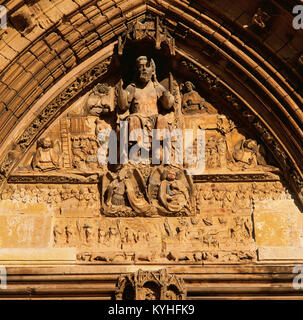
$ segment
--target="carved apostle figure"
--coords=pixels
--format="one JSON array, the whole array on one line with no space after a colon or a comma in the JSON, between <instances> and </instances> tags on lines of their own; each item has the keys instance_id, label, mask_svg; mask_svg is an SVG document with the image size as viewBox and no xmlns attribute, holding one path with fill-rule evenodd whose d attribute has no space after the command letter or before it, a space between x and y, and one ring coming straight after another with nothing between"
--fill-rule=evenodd
<instances>
[{"instance_id":1,"label":"carved apostle figure","mask_svg":"<svg viewBox=\"0 0 303 320\"><path fill-rule=\"evenodd\" d=\"M109 227L109 229L107 235L107 241L109 246L116 248L120 248L121 246L121 238L119 232L116 227Z\"/></svg>"},{"instance_id":2,"label":"carved apostle figure","mask_svg":"<svg viewBox=\"0 0 303 320\"><path fill-rule=\"evenodd\" d=\"M164 116L159 113L158 106L166 110L171 110L175 102L173 95L159 83L156 78L156 67L153 59L146 56L141 56L136 59L135 78L135 82L128 85L125 90L122 87L122 79L120 82L117 92L117 100L120 113L124 114L120 116L120 120L127 120L129 124L129 133L136 129L145 129L151 136L151 130L168 128L168 124Z\"/></svg>"},{"instance_id":3,"label":"carved apostle figure","mask_svg":"<svg viewBox=\"0 0 303 320\"><path fill-rule=\"evenodd\" d=\"M198 110L202 111L209 112L213 109L210 104L205 101L205 99L201 97L199 93L195 91L195 87L193 83L189 81L184 82L184 87L183 91L184 91L182 102L182 110L183 112L194 111L198 111Z\"/></svg>"},{"instance_id":4,"label":"carved apostle figure","mask_svg":"<svg viewBox=\"0 0 303 320\"><path fill-rule=\"evenodd\" d=\"M46 171L52 170L59 169L60 165L60 157L59 148L57 144L55 148L53 141L52 142L50 138L47 137L39 140L37 144L37 150L33 157L32 164L32 166L34 170Z\"/></svg>"},{"instance_id":5,"label":"carved apostle figure","mask_svg":"<svg viewBox=\"0 0 303 320\"><path fill-rule=\"evenodd\" d=\"M220 167L224 169L227 167L227 149L226 140L223 138L219 138L217 142L217 146L219 157Z\"/></svg>"},{"instance_id":6,"label":"carved apostle figure","mask_svg":"<svg viewBox=\"0 0 303 320\"><path fill-rule=\"evenodd\" d=\"M209 138L207 143L206 144L206 164L208 168L217 168L219 164L220 160L219 161L219 156L218 152L216 136L215 137L214 135Z\"/></svg>"}]
</instances>

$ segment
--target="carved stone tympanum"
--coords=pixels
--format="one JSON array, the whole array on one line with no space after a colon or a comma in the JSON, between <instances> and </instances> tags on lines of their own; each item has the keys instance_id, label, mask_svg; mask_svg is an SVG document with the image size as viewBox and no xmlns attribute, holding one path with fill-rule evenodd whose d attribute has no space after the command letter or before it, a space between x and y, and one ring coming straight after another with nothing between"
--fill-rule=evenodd
<instances>
[{"instance_id":1,"label":"carved stone tympanum","mask_svg":"<svg viewBox=\"0 0 303 320\"><path fill-rule=\"evenodd\" d=\"M222 96L216 90L222 89L222 83L191 59L176 51L174 40L159 18L147 17L130 25L118 42L114 55L78 77L54 100L47 105L18 139L16 152L11 154L0 171L7 175L15 160L17 152L24 152L7 178L7 182L1 191L0 221L4 226L7 239L0 234L0 243L14 248L30 248L33 241L54 249L75 251L75 264L110 264L122 266L157 265L199 266L222 264L257 264L260 244L274 245L289 234L301 234L300 224L294 226L283 220L282 226L288 225L288 229L276 229L276 235L266 228L268 217L274 216L276 221L283 216L278 207L284 212L297 210L293 197L272 154L278 152L282 161L287 158L277 143L272 151L264 145L264 140L273 141L273 137L252 112L239 110L241 102L235 94L226 90ZM116 299L184 299L184 292L181 280L164 272L140 272L120 278ZM32 237L32 231L38 224L41 229L37 237ZM204 165L197 164L202 155L205 159ZM48 117L55 117L48 123Z\"/></svg>"}]
</instances>

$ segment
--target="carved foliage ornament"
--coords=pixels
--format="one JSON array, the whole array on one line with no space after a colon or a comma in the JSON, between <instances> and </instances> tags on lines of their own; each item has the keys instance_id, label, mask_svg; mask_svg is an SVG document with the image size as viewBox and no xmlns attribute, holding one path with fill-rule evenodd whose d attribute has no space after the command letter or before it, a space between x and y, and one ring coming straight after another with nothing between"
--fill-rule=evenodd
<instances>
[{"instance_id":1,"label":"carved foliage ornament","mask_svg":"<svg viewBox=\"0 0 303 320\"><path fill-rule=\"evenodd\" d=\"M152 272L148 271L139 270L135 273L127 275L122 275L118 278L115 295L116 300L185 300L186 294L184 287L184 281L172 274L169 274L165 268L161 270Z\"/></svg>"}]
</instances>

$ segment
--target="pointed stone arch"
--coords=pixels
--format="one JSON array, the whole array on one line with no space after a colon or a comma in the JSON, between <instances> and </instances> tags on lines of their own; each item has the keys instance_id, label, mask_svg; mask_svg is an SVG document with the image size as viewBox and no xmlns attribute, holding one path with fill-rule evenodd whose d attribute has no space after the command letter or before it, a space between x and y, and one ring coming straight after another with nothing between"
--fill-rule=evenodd
<instances>
[{"instance_id":1,"label":"pointed stone arch","mask_svg":"<svg viewBox=\"0 0 303 320\"><path fill-rule=\"evenodd\" d=\"M43 134L74 106L80 98L90 92L97 83L103 82L119 68L119 51L123 51L121 40L133 24L152 16L161 24L174 40L162 45L156 31L151 40L160 51L167 51L175 78L194 82L200 94L236 122L246 126L244 131L264 145L271 156L273 163L280 168L280 176L289 190L296 193L296 204L292 207L295 212L291 217L281 212L278 223L283 240L283 224L290 226L301 223L300 210L302 199L302 123L303 119L301 108L302 100L300 88L296 83L302 81L301 75L292 69L292 65L283 63L276 54L270 63L261 55L269 52L265 45L257 49L258 42L251 33L246 33L237 25L222 17L223 13L205 3L191 4L175 0L165 1L123 1L114 3L79 2L71 10L58 6L48 14L53 16L33 28L28 13L39 8L33 3L11 9L8 34L15 34L16 39L22 34L25 43L23 49L8 62L1 73L1 87L3 91L1 120L6 124L1 125L0 164L0 182L4 192L7 184L46 183L45 177L40 177L40 181L18 176L17 168L28 153L37 143ZM73 265L77 254L77 263L123 264L128 259L133 263L152 263L153 253L137 252L134 258L122 253L105 254L88 250L75 251L71 239L77 231L86 245L92 237L92 226L88 224L73 229L67 226L54 225L52 213L47 218L49 239L43 242L41 252L37 257L27 259L32 263L65 263ZM301 235L299 231L289 228L295 233L284 250L281 243L272 246L267 238L258 249L231 251L225 256L220 253L198 250L191 253L175 252L172 243L166 242L171 270L182 273L179 264L215 264L219 259L227 264L242 261L254 264L285 260L291 263L302 260L300 243ZM256 230L258 225L276 218L275 212L286 210L278 199L274 211L260 203L253 203L254 216L253 227L247 220L235 217L230 223L230 232L233 239L241 238L241 231L253 237L266 237ZM52 184L83 184L87 185L99 183L98 177L84 182L78 177L55 177L51 175L46 178ZM249 181L267 181L265 176L257 175L248 177L245 172L237 177L226 177L220 182ZM13 16L24 16L28 26L20 29L14 21ZM59 238L66 235L68 249L60 256ZM58 256L54 259L44 254L43 249L54 246ZM209 183L208 176L196 176L196 184ZM164 233L169 234L172 230L171 222L164 221ZM202 220L206 227L213 224L208 215L203 215ZM211 235L205 239L205 245L217 246ZM104 240L100 226L95 236L97 242ZM181 222L175 238L185 237ZM66 12L56 20L54 11ZM16 256L8 260L17 262L21 255L15 252ZM25 238L30 232L30 228L22 231ZM224 224L224 217L217 217L220 224ZM277 68L282 65L284 69L282 74ZM36 210L47 210L44 205ZM268 216L262 216L262 211L268 212ZM196 222L194 217L190 223L194 226ZM191 297L197 288L191 288ZM35 239L35 246L42 239ZM118 221L116 229L121 233ZM11 222L18 223L22 220L18 219ZM279 181L274 179L269 182Z\"/></svg>"}]
</instances>

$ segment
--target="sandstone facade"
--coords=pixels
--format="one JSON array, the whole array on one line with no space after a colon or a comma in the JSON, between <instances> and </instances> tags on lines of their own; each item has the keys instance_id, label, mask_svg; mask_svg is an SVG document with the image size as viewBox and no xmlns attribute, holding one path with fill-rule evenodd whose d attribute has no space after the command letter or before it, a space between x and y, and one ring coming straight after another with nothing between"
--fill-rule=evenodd
<instances>
[{"instance_id":1,"label":"sandstone facade","mask_svg":"<svg viewBox=\"0 0 303 320\"><path fill-rule=\"evenodd\" d=\"M2 1L8 10L8 28L0 30L0 263L8 268L8 288L0 291L0 298L26 298L158 299L173 300L213 298L302 298L302 292L293 288L293 266L303 264L303 186L302 43L303 31L292 29L292 7L279 0L250 2L246 1L198 1L194 3L176 0L100 1L39 0L23 3L16 1ZM160 144L155 153L160 155L158 163L152 163L151 145L154 128L185 134L190 128L194 133L192 144L183 143L182 163L177 161L178 139L173 138L170 164L164 162L165 136L159 135ZM146 155L144 163L104 163L105 158L111 156L107 148L112 133L118 161L137 144L127 135L134 129L146 130L146 139L141 139L135 156ZM205 167L198 167L195 160L205 149ZM203 132L203 139L199 140L197 132ZM129 139L124 140L123 131Z\"/></svg>"}]
</instances>

